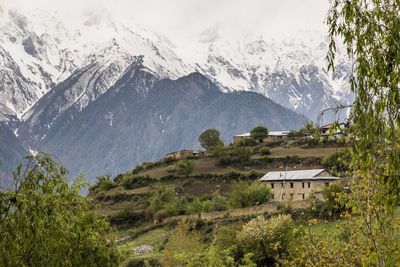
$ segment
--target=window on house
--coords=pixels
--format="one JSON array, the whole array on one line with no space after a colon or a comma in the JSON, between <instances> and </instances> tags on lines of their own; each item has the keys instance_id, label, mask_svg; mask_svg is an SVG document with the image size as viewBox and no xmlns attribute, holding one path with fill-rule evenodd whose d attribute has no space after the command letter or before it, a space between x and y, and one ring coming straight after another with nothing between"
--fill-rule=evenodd
<instances>
[{"instance_id":1,"label":"window on house","mask_svg":"<svg viewBox=\"0 0 400 267\"><path fill-rule=\"evenodd\" d=\"M294 199L293 198L294 194L290 194L290 198Z\"/></svg>"},{"instance_id":2,"label":"window on house","mask_svg":"<svg viewBox=\"0 0 400 267\"><path fill-rule=\"evenodd\" d=\"M272 199L275 199L275 195L273 193L272 195Z\"/></svg>"},{"instance_id":3,"label":"window on house","mask_svg":"<svg viewBox=\"0 0 400 267\"><path fill-rule=\"evenodd\" d=\"M282 201L284 199L285 195L286 194L282 194Z\"/></svg>"},{"instance_id":4,"label":"window on house","mask_svg":"<svg viewBox=\"0 0 400 267\"><path fill-rule=\"evenodd\" d=\"M290 188L293 188L294 187L294 183L290 183Z\"/></svg>"},{"instance_id":5,"label":"window on house","mask_svg":"<svg viewBox=\"0 0 400 267\"><path fill-rule=\"evenodd\" d=\"M303 190L305 186L304 183L305 182L302 182L302 186Z\"/></svg>"},{"instance_id":6,"label":"window on house","mask_svg":"<svg viewBox=\"0 0 400 267\"><path fill-rule=\"evenodd\" d=\"M308 183L308 188L312 187L311 186L311 183L309 181Z\"/></svg>"},{"instance_id":7,"label":"window on house","mask_svg":"<svg viewBox=\"0 0 400 267\"><path fill-rule=\"evenodd\" d=\"M329 182L325 182L325 186L329 186Z\"/></svg>"},{"instance_id":8,"label":"window on house","mask_svg":"<svg viewBox=\"0 0 400 267\"><path fill-rule=\"evenodd\" d=\"M305 194L302 194L302 198L304 201L305 197Z\"/></svg>"},{"instance_id":9,"label":"window on house","mask_svg":"<svg viewBox=\"0 0 400 267\"><path fill-rule=\"evenodd\" d=\"M271 183L271 189L274 189L274 183Z\"/></svg>"}]
</instances>

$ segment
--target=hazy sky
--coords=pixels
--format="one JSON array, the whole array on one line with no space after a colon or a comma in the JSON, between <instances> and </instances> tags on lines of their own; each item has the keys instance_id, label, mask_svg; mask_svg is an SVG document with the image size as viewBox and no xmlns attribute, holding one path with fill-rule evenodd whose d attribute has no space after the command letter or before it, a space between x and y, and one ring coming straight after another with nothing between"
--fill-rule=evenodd
<instances>
[{"instance_id":1,"label":"hazy sky","mask_svg":"<svg viewBox=\"0 0 400 267\"><path fill-rule=\"evenodd\" d=\"M94 13L104 16L111 16L126 22L133 22L143 24L165 35L174 42L178 43L186 39L195 39L202 42L208 42L220 37L233 38L244 33L255 35L263 35L267 38L294 35L300 30L325 30L324 20L328 6L328 0L62 0L0 0L1 5L9 7L23 6L28 7L36 7L50 11L56 16L72 21L78 16L88 16Z\"/></svg>"}]
</instances>

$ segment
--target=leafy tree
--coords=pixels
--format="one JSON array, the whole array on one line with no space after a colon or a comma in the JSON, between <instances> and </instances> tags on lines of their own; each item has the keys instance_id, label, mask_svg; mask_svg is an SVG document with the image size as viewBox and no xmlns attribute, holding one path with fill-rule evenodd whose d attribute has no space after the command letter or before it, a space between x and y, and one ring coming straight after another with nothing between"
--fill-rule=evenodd
<instances>
[{"instance_id":1,"label":"leafy tree","mask_svg":"<svg viewBox=\"0 0 400 267\"><path fill-rule=\"evenodd\" d=\"M400 112L399 70L400 66L400 5L399 1L377 0L355 0L351 1L333 0L328 12L327 21L329 28L330 43L327 58L330 68L334 69L337 41L343 42L350 58L354 60L350 81L351 90L356 94L351 116L352 128L351 137L354 141L351 151L352 160L350 165L352 180L350 184L352 192L347 203L348 210L344 214L344 221L339 226L339 233L335 236L325 235L323 240L317 238L310 228L307 232L305 245L301 249L305 252L291 264L296 265L313 265L317 266L338 265L367 266L396 266L400 261L399 222L394 215L395 208L399 202L400 181L399 177L400 163ZM347 234L347 243L337 237ZM338 202L342 203L342 195L338 195Z\"/></svg>"},{"instance_id":2,"label":"leafy tree","mask_svg":"<svg viewBox=\"0 0 400 267\"><path fill-rule=\"evenodd\" d=\"M272 194L270 186L266 183L264 183L257 181L253 182L250 186L246 181L240 181L232 185L232 191L230 194L230 201L229 199L230 205L234 208L241 208L258 205L268 202L272 199Z\"/></svg>"},{"instance_id":3,"label":"leafy tree","mask_svg":"<svg viewBox=\"0 0 400 267\"><path fill-rule=\"evenodd\" d=\"M206 149L207 149L214 146L221 145L223 146L223 141L219 138L220 134L220 133L218 130L214 129L209 129L205 131L199 136L199 141L201 146Z\"/></svg>"},{"instance_id":4,"label":"leafy tree","mask_svg":"<svg viewBox=\"0 0 400 267\"><path fill-rule=\"evenodd\" d=\"M195 161L193 160L183 159L185 160L181 160L176 164L176 168L175 170L178 175L182 175L189 176L190 174L193 170L195 165Z\"/></svg>"},{"instance_id":5,"label":"leafy tree","mask_svg":"<svg viewBox=\"0 0 400 267\"><path fill-rule=\"evenodd\" d=\"M268 137L268 129L266 127L260 126L258 126L254 128L250 131L251 138L252 137L257 140L261 143L264 141L262 140Z\"/></svg>"},{"instance_id":6,"label":"leafy tree","mask_svg":"<svg viewBox=\"0 0 400 267\"><path fill-rule=\"evenodd\" d=\"M99 266L119 265L121 255L112 241L107 241L106 235L110 229L109 224L97 216L90 208L90 200L78 194L83 184L80 179L74 180L70 186L65 177L67 171L47 154L39 153L35 156L26 157L24 164L19 165L14 175L15 189L0 192L0 265L5 266Z\"/></svg>"},{"instance_id":7,"label":"leafy tree","mask_svg":"<svg viewBox=\"0 0 400 267\"><path fill-rule=\"evenodd\" d=\"M237 236L237 241L240 248L244 254L253 253L252 260L259 266L272 266L278 263L282 259L289 258L293 252L294 254L296 239L295 241L294 226L293 221L289 215L279 215L266 220L262 215L252 220L244 226Z\"/></svg>"}]
</instances>

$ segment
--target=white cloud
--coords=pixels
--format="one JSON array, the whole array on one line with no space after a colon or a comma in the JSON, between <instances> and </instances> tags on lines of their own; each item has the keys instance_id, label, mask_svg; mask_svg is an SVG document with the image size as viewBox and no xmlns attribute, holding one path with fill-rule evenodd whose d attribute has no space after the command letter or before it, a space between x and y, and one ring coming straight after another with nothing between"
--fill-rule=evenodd
<instances>
[{"instance_id":1,"label":"white cloud","mask_svg":"<svg viewBox=\"0 0 400 267\"><path fill-rule=\"evenodd\" d=\"M276 38L295 35L301 30L324 30L324 20L328 5L328 1L314 0L178 0L72 0L65 1L45 0L0 0L0 5L4 7L33 7L47 10L71 24L75 24L79 21L91 24L100 22L104 16L111 16L122 21L130 23L139 23L147 26L163 34L177 44L188 42L188 40L197 41L211 41L219 37L228 38L234 38L244 34L259 35L264 35L267 39L271 37ZM211 27L209 25L219 25Z\"/></svg>"}]
</instances>

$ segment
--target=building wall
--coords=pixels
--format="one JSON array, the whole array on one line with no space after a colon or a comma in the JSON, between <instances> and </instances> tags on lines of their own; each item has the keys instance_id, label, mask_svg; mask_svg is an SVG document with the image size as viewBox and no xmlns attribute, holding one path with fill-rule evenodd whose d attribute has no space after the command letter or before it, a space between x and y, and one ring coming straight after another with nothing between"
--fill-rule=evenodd
<instances>
[{"instance_id":1,"label":"building wall","mask_svg":"<svg viewBox=\"0 0 400 267\"><path fill-rule=\"evenodd\" d=\"M284 140L283 141L287 140L287 136L270 136L268 137L263 139L263 142L266 143L271 143ZM233 138L233 142L234 144L237 143L243 139L247 138L251 138L252 137L235 136Z\"/></svg>"},{"instance_id":2,"label":"building wall","mask_svg":"<svg viewBox=\"0 0 400 267\"><path fill-rule=\"evenodd\" d=\"M178 160L187 156L192 155L193 155L193 150L181 150L176 152L170 153L165 155L165 158L172 158L176 160Z\"/></svg>"},{"instance_id":3,"label":"building wall","mask_svg":"<svg viewBox=\"0 0 400 267\"><path fill-rule=\"evenodd\" d=\"M329 184L334 181L324 180L306 180L302 181L286 181L283 194L283 200L288 200L290 197L294 200L300 200L307 199L310 193L313 192L318 195L329 182ZM282 186L282 182L275 181L277 182L268 182L274 195L274 200L279 202L280 198L281 190ZM291 188L291 182L294 185ZM302 187L304 182L304 188Z\"/></svg>"}]
</instances>

